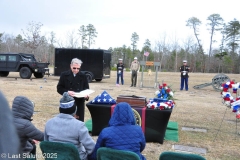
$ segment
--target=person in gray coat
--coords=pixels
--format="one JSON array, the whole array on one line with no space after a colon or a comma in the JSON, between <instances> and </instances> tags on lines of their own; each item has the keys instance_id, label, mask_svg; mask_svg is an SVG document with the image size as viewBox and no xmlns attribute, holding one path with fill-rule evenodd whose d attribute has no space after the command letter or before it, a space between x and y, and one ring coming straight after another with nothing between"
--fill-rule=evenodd
<instances>
[{"instance_id":1,"label":"person in gray coat","mask_svg":"<svg viewBox=\"0 0 240 160\"><path fill-rule=\"evenodd\" d=\"M12 106L12 111L14 119L14 123L16 127L18 135L19 136L22 150L23 153L29 153L36 154L36 147L33 140L42 141L44 140L44 133L36 128L32 123L31 123L34 110L34 105L27 97L21 96L17 96L16 98L15 96Z\"/></svg>"},{"instance_id":2,"label":"person in gray coat","mask_svg":"<svg viewBox=\"0 0 240 160\"><path fill-rule=\"evenodd\" d=\"M0 152L1 156L0 159L5 160L9 159L9 156L18 155L20 154L21 155L20 143L16 130L13 120L13 117L7 101L3 94L0 91ZM20 160L22 158L20 157L16 158L16 156L14 159Z\"/></svg>"},{"instance_id":3,"label":"person in gray coat","mask_svg":"<svg viewBox=\"0 0 240 160\"><path fill-rule=\"evenodd\" d=\"M67 93L69 92L64 92L63 96L60 101L60 106L59 108L60 114L49 120L47 122L45 126L44 140L47 141L61 142L66 143L70 143L75 145L79 152L80 159L83 160L87 160L89 155L93 152L95 145L95 143L91 136L89 135L87 127L86 127L84 122L80 121L73 117L74 116L77 109L74 98Z\"/></svg>"}]
</instances>

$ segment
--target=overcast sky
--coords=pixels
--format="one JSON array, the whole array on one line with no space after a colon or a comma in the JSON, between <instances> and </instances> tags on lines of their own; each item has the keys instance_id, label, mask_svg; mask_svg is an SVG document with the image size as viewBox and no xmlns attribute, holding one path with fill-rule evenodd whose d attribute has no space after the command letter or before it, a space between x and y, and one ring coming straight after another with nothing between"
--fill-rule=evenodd
<instances>
[{"instance_id":1,"label":"overcast sky","mask_svg":"<svg viewBox=\"0 0 240 160\"><path fill-rule=\"evenodd\" d=\"M90 24L94 25L98 33L95 44L90 48L98 48L107 49L110 47L120 47L124 45L129 46L131 45L131 36L134 31L139 35L139 40L137 46L140 50L146 39L150 40L153 48L157 40L160 40L164 33L169 38L178 40L180 42L190 36L193 36L193 30L186 26L186 21L191 17L196 17L202 21L202 25L200 29L200 38L202 41L205 48L209 47L209 35L206 29L206 20L208 16L215 13L220 15L226 23L235 19L240 20L240 0L210 0L206 1L194 0L0 0L0 6L1 10L0 19L0 33L6 33L15 35L22 34L22 29L26 30L30 21L39 22L43 24L42 30L42 34L48 34L52 31L56 34L56 38L62 42L66 42L67 33L70 32L75 31L76 35L81 25L86 25Z\"/></svg>"}]
</instances>

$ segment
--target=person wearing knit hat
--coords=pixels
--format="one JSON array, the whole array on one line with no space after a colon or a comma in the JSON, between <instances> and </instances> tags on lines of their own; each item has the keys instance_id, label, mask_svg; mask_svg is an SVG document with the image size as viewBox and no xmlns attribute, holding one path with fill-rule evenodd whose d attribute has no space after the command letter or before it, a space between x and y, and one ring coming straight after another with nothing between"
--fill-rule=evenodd
<instances>
[{"instance_id":1,"label":"person wearing knit hat","mask_svg":"<svg viewBox=\"0 0 240 160\"><path fill-rule=\"evenodd\" d=\"M50 141L68 143L74 144L77 148L79 152L80 159L83 160L87 160L89 155L93 152L95 146L95 142L89 134L87 127L86 127L84 122L77 120L73 115L76 110L76 107L74 98L67 93L69 92L65 92L64 91L63 96L60 100L60 104L59 109L60 114L59 114L47 121L46 126L45 124L44 140L46 141Z\"/></svg>"},{"instance_id":2,"label":"person wearing knit hat","mask_svg":"<svg viewBox=\"0 0 240 160\"><path fill-rule=\"evenodd\" d=\"M69 114L74 114L76 111L76 106L74 98L70 96L67 92L64 92L63 96L60 100L60 104L59 109L60 113Z\"/></svg>"}]
</instances>

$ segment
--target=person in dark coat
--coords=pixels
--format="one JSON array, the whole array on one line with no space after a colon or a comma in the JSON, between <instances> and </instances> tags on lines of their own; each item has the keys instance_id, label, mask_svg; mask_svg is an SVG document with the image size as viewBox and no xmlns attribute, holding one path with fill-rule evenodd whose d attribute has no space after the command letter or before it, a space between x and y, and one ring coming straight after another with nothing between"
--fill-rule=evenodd
<instances>
[{"instance_id":1,"label":"person in dark coat","mask_svg":"<svg viewBox=\"0 0 240 160\"><path fill-rule=\"evenodd\" d=\"M74 97L77 107L76 118L84 122L85 103L86 102L84 101L89 99L88 95L82 98L77 98L73 96L75 96L75 92L80 92L84 90L89 89L89 86L88 81L86 75L81 72L79 72L82 64L82 61L76 58L73 58L70 65L70 70L66 71L61 73L60 79L57 85L57 92L62 95L63 95L64 92L68 92L69 95L73 97Z\"/></svg>"},{"instance_id":2,"label":"person in dark coat","mask_svg":"<svg viewBox=\"0 0 240 160\"><path fill-rule=\"evenodd\" d=\"M183 90L185 84L185 90L188 91L188 80L189 76L188 73L190 69L191 68L187 65L187 61L185 60L183 60L183 64L180 68L181 75L181 79L180 90Z\"/></svg>"},{"instance_id":3,"label":"person in dark coat","mask_svg":"<svg viewBox=\"0 0 240 160\"><path fill-rule=\"evenodd\" d=\"M123 150L135 152L137 154L138 154L141 160L145 160L145 157L140 153L144 150L146 143L146 141L141 127L137 125L136 126L136 121L134 115L134 114L129 104L125 102L121 102L116 105L113 114L109 122L109 127L104 128L99 135L94 151L90 156L90 160L95 160L98 158L96 157L98 148L102 147L106 147L119 150Z\"/></svg>"},{"instance_id":4,"label":"person in dark coat","mask_svg":"<svg viewBox=\"0 0 240 160\"><path fill-rule=\"evenodd\" d=\"M44 133L36 128L32 123L31 123L34 110L34 106L33 102L28 99L27 97L22 96L18 96L14 98L12 106L12 111L14 119L14 123L16 127L18 135L19 136L22 150L23 153L29 153L36 154L36 147L34 141L35 140L39 141L43 141L44 139Z\"/></svg>"},{"instance_id":5,"label":"person in dark coat","mask_svg":"<svg viewBox=\"0 0 240 160\"><path fill-rule=\"evenodd\" d=\"M0 134L0 151L1 157L0 159L5 160L9 159L8 154L9 156L16 155L23 155L21 154L20 143L19 139L13 120L13 116L10 109L7 101L3 94L0 92ZM20 157L18 158L13 158L16 160L16 159L19 160L22 158Z\"/></svg>"},{"instance_id":6,"label":"person in dark coat","mask_svg":"<svg viewBox=\"0 0 240 160\"><path fill-rule=\"evenodd\" d=\"M119 63L117 65L117 79L116 86L119 86L119 78L121 78L121 84L123 85L124 84L123 73L124 65L121 58L120 60L119 58Z\"/></svg>"}]
</instances>

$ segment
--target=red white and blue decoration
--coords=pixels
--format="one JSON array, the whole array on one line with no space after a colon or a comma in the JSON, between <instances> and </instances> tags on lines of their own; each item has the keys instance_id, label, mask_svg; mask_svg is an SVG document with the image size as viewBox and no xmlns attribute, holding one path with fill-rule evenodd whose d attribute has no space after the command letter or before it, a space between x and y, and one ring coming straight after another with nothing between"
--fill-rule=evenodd
<instances>
[{"instance_id":1,"label":"red white and blue decoration","mask_svg":"<svg viewBox=\"0 0 240 160\"><path fill-rule=\"evenodd\" d=\"M148 108L155 109L165 110L166 109L172 109L175 105L174 99L173 96L174 94L171 88L165 83L161 84L163 85L159 85L159 90L155 92L155 98L151 99L149 99L149 101L147 105Z\"/></svg>"},{"instance_id":2,"label":"red white and blue decoration","mask_svg":"<svg viewBox=\"0 0 240 160\"><path fill-rule=\"evenodd\" d=\"M116 100L111 97L106 91L104 91L96 97L90 102L93 104L116 104Z\"/></svg>"},{"instance_id":3,"label":"red white and blue decoration","mask_svg":"<svg viewBox=\"0 0 240 160\"><path fill-rule=\"evenodd\" d=\"M233 82L235 81L229 81L227 82L222 84L222 90L221 94L223 99L223 102L227 107L232 109L232 112L236 113L236 118L239 119L240 119L240 97L237 93L239 88L240 88L240 84L238 83ZM232 93L235 94L235 99L230 92L230 89L232 89Z\"/></svg>"}]
</instances>

